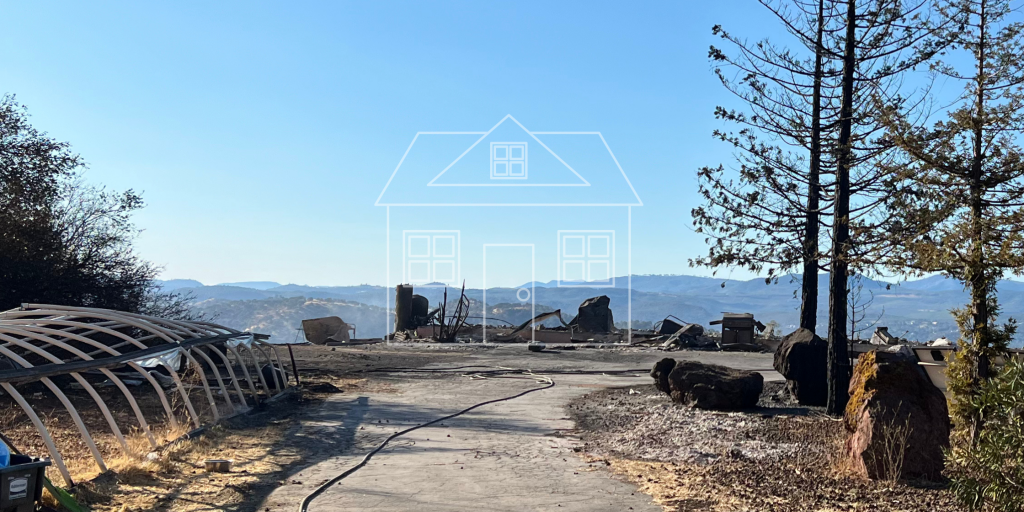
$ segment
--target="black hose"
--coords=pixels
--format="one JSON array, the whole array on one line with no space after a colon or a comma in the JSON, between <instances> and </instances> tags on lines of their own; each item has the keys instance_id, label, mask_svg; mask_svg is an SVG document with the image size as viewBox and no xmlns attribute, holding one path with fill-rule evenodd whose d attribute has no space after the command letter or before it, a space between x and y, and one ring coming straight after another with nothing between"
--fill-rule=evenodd
<instances>
[{"instance_id":1,"label":"black hose","mask_svg":"<svg viewBox=\"0 0 1024 512\"><path fill-rule=\"evenodd\" d=\"M532 389L507 397L482 402L450 415L439 418L423 424L408 428L391 435L373 450L366 455L358 464L324 483L304 498L299 508L299 512L307 512L311 502L330 487L365 466L372 457L384 448L391 441L408 433L461 415L486 405L511 400L538 391L549 389L556 384L549 379L549 383L544 386Z\"/></svg>"}]
</instances>

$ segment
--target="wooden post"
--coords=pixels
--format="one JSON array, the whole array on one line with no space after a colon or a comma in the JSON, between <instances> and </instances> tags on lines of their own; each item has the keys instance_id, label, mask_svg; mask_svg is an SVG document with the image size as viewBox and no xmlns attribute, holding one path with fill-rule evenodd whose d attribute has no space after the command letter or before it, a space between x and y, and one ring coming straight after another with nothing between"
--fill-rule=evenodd
<instances>
[{"instance_id":1,"label":"wooden post","mask_svg":"<svg viewBox=\"0 0 1024 512\"><path fill-rule=\"evenodd\" d=\"M396 286L395 315L395 327L394 332L397 333L406 330L410 322L412 311L413 286L400 284Z\"/></svg>"}]
</instances>

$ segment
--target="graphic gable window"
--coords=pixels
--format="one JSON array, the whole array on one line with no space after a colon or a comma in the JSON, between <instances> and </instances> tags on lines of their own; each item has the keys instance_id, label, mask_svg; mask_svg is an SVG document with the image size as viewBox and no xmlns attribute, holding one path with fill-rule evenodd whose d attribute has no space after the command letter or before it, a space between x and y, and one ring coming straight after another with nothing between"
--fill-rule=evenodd
<instances>
[{"instance_id":1,"label":"graphic gable window","mask_svg":"<svg viewBox=\"0 0 1024 512\"><path fill-rule=\"evenodd\" d=\"M423 286L455 286L459 279L459 231L404 231L404 282L411 284Z\"/></svg>"},{"instance_id":2,"label":"graphic gable window","mask_svg":"<svg viewBox=\"0 0 1024 512\"><path fill-rule=\"evenodd\" d=\"M491 142L491 154L490 175L491 179L527 179L527 142Z\"/></svg>"},{"instance_id":3,"label":"graphic gable window","mask_svg":"<svg viewBox=\"0 0 1024 512\"><path fill-rule=\"evenodd\" d=\"M568 287L597 287L614 286L614 231L559 231L558 237L559 259L559 286Z\"/></svg>"}]
</instances>

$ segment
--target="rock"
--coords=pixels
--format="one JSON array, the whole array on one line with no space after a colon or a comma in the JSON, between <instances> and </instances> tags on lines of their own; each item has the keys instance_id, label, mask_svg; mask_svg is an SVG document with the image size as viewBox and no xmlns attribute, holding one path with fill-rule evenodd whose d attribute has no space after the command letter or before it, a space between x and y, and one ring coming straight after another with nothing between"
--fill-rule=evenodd
<instances>
[{"instance_id":1,"label":"rock","mask_svg":"<svg viewBox=\"0 0 1024 512\"><path fill-rule=\"evenodd\" d=\"M801 328L783 338L775 353L773 367L787 379L787 387L800 404L812 406L825 406L827 401L827 343L810 330Z\"/></svg>"},{"instance_id":2,"label":"rock","mask_svg":"<svg viewBox=\"0 0 1024 512\"><path fill-rule=\"evenodd\" d=\"M650 374L654 378L656 388L661 391L667 394L671 394L671 390L669 386L668 375L676 367L676 360L669 358L665 358L655 364L655 365Z\"/></svg>"},{"instance_id":3,"label":"rock","mask_svg":"<svg viewBox=\"0 0 1024 512\"><path fill-rule=\"evenodd\" d=\"M946 400L942 392L931 383L914 361L904 360L879 363L873 351L861 356L854 370L849 389L850 400L845 411L844 421L849 434L845 444L845 449L855 471L866 477L874 479L914 479L939 480L944 466L943 449L949 446L950 425ZM902 456L902 466L889 462Z\"/></svg>"},{"instance_id":4,"label":"rock","mask_svg":"<svg viewBox=\"0 0 1024 512\"><path fill-rule=\"evenodd\" d=\"M600 334L609 333L614 331L614 325L612 312L609 307L610 301L609 296L602 296L586 299L579 307L578 314L573 320L569 322L569 325L578 327L582 332Z\"/></svg>"},{"instance_id":5,"label":"rock","mask_svg":"<svg viewBox=\"0 0 1024 512\"><path fill-rule=\"evenodd\" d=\"M734 369L722 366L706 364L694 361L679 361L668 375L668 385L673 401L681 404L703 409L725 410L749 408L756 406L763 388L763 376L756 372ZM665 364L671 359L664 359L658 365Z\"/></svg>"},{"instance_id":6,"label":"rock","mask_svg":"<svg viewBox=\"0 0 1024 512\"><path fill-rule=\"evenodd\" d=\"M681 332L683 334L695 337L704 336L705 331L702 325L698 324L691 323L686 325L682 327Z\"/></svg>"}]
</instances>

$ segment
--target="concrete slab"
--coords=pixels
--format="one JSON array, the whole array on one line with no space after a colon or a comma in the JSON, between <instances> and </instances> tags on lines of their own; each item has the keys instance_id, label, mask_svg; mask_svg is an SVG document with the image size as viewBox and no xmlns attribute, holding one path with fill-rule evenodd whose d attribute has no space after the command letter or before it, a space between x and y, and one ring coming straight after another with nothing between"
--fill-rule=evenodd
<instances>
[{"instance_id":1,"label":"concrete slab","mask_svg":"<svg viewBox=\"0 0 1024 512\"><path fill-rule=\"evenodd\" d=\"M557 386L510 401L489 405L436 426L418 430L394 441L363 468L320 496L309 509L314 512L374 511L441 511L464 510L495 511L661 511L631 484L613 477L601 464L585 464L572 449L580 443L571 433L573 426L562 409L569 400L599 388L650 384L646 370L634 375L551 375ZM383 377L396 392L367 393L360 396L336 395L305 423L298 435L337 453L324 455L324 460L299 471L268 497L259 510L295 511L303 497L325 481L354 465L371 449L393 432L432 420L480 402L509 395L540 385L527 377L474 379L450 374L395 373ZM649 353L628 356L530 353L521 345L512 350L496 349L474 354L462 363L534 369L538 371L574 370L601 371L631 368L644 369L666 355L764 371L768 380L782 378L770 370L771 354Z\"/></svg>"}]
</instances>

